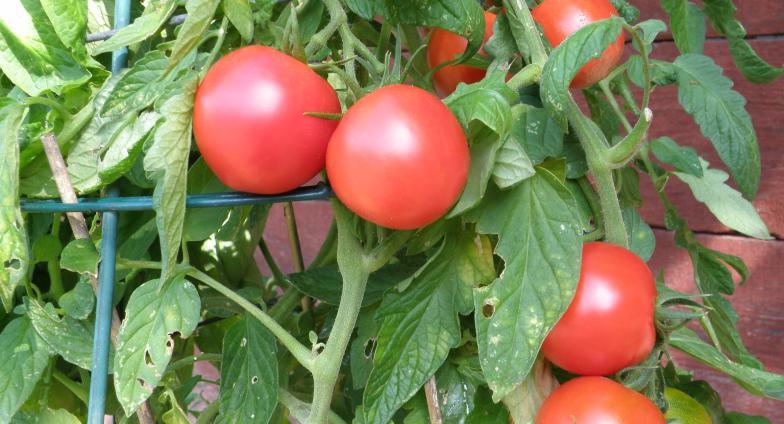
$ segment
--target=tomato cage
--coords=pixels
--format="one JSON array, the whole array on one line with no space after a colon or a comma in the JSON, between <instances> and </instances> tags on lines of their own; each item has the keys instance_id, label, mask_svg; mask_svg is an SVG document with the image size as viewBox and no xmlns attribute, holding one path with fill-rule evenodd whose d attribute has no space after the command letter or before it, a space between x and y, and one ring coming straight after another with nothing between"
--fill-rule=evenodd
<instances>
[{"instance_id":1,"label":"tomato cage","mask_svg":"<svg viewBox=\"0 0 784 424\"><path fill-rule=\"evenodd\" d=\"M96 294L95 328L93 344L91 378L88 402L88 424L100 424L104 422L110 346L110 333L112 317L112 303L116 265L117 239L119 212L145 211L153 209L153 196L121 197L117 189L110 187L103 198L79 198L76 203L67 203L55 200L22 200L19 205L24 213L62 213L77 212L102 214L102 235L98 276L98 290ZM188 195L186 199L186 208L228 207L321 200L325 200L333 196L332 190L326 184L320 183L315 185L301 187L289 192L271 196L256 195L234 192L210 194ZM87 35L87 43L108 39L121 28L128 25L130 20L130 0L115 1L114 30ZM126 47L113 52L111 68L114 74L126 67L128 51ZM176 15L169 20L168 25L180 25L184 20L185 15Z\"/></svg>"}]
</instances>

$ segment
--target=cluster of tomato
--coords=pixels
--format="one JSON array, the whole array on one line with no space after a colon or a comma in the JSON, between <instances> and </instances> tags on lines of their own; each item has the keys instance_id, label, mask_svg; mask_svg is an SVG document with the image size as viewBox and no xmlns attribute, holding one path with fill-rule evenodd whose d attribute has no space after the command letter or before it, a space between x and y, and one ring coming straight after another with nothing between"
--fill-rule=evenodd
<instances>
[{"instance_id":1,"label":"cluster of tomato","mask_svg":"<svg viewBox=\"0 0 784 424\"><path fill-rule=\"evenodd\" d=\"M261 46L248 46L224 56L209 71L198 89L194 110L194 133L201 155L222 182L233 189L260 194L275 194L289 191L313 179L325 166L331 188L345 205L366 220L393 229L416 229L432 223L445 214L458 198L466 183L470 159L466 138L459 122L437 96L409 85L388 85L363 97L341 115L341 105L333 88L308 66L276 50ZM584 246L581 275L573 302L543 344L542 352L550 362L578 376L560 387L544 403L537 417L537 423L585 422L664 423L664 417L657 407L644 396L604 377L641 362L651 353L656 337L654 322L655 283L650 270L636 254L615 245L598 242ZM618 15L608 0L546 0L532 12L553 47L587 23ZM624 40L621 36L600 57L589 62L572 80L573 89L589 86L604 78L622 56ZM466 39L438 28L431 33L427 56L431 68L452 60L466 51ZM473 83L482 79L486 71L461 64L441 68L433 77L439 92L445 96L454 91L459 83ZM486 40L491 36L496 16L486 12Z\"/></svg>"}]
</instances>

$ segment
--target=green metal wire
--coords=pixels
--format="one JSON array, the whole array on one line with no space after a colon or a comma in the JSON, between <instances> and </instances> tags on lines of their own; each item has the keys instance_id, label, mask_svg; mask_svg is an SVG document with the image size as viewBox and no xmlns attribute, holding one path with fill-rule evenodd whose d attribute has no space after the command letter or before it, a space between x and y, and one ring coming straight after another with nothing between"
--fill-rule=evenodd
<instances>
[{"instance_id":1,"label":"green metal wire","mask_svg":"<svg viewBox=\"0 0 784 424\"><path fill-rule=\"evenodd\" d=\"M100 263L98 292L96 306L96 318L93 345L91 378L88 405L88 424L102 424L104 421L108 375L113 302L113 295L116 266L116 256L118 221L118 212L110 211L103 214L102 221L101 261ZM130 20L130 0L115 0L114 28L118 29L128 25ZM127 64L128 48L124 47L112 53L112 72L116 74ZM110 196L118 196L118 190L111 187L106 194Z\"/></svg>"}]
</instances>

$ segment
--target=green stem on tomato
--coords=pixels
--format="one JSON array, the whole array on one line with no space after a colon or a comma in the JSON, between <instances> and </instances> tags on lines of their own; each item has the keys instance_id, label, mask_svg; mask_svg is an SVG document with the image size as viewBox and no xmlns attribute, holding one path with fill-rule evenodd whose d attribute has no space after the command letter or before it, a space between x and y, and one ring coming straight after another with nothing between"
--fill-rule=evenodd
<instances>
[{"instance_id":1,"label":"green stem on tomato","mask_svg":"<svg viewBox=\"0 0 784 424\"><path fill-rule=\"evenodd\" d=\"M507 86L516 91L520 90L522 88L535 84L541 79L542 67L537 64L529 64L518 72L507 81Z\"/></svg>"},{"instance_id":2,"label":"green stem on tomato","mask_svg":"<svg viewBox=\"0 0 784 424\"><path fill-rule=\"evenodd\" d=\"M539 31L525 0L504 0L504 4L507 10L507 15L510 19L510 24L512 27L514 36L519 52L530 52L531 58L531 63L544 67L544 65L547 60L547 52L539 34Z\"/></svg>"},{"instance_id":3,"label":"green stem on tomato","mask_svg":"<svg viewBox=\"0 0 784 424\"><path fill-rule=\"evenodd\" d=\"M64 127L57 136L57 141L63 154L67 154L70 149L71 143L74 139L90 121L95 113L95 109L92 101L85 105L82 109L65 122ZM33 143L20 153L20 169L31 163L35 158L40 156L43 151L43 147L42 143Z\"/></svg>"},{"instance_id":4,"label":"green stem on tomato","mask_svg":"<svg viewBox=\"0 0 784 424\"><path fill-rule=\"evenodd\" d=\"M283 205L284 216L286 224L290 250L293 265L296 272L300 272L304 271L304 261L299 236L295 213L294 211L292 202L285 202Z\"/></svg>"},{"instance_id":5,"label":"green stem on tomato","mask_svg":"<svg viewBox=\"0 0 784 424\"><path fill-rule=\"evenodd\" d=\"M602 135L592 128L588 120L571 98L567 108L567 113L569 120L576 132L582 146L586 153L586 158L597 187L603 216L606 239L610 242L623 247L628 247L628 240L626 231L611 169L606 158L607 147Z\"/></svg>"},{"instance_id":6,"label":"green stem on tomato","mask_svg":"<svg viewBox=\"0 0 784 424\"><path fill-rule=\"evenodd\" d=\"M276 283L281 284L287 279L280 269L270 251L263 237L259 241L259 248L271 272Z\"/></svg>"},{"instance_id":7,"label":"green stem on tomato","mask_svg":"<svg viewBox=\"0 0 784 424\"><path fill-rule=\"evenodd\" d=\"M608 102L616 115L619 119L625 130L629 133L634 129L623 111L620 106L615 96L610 87L609 83L610 79L609 78L599 82L599 86Z\"/></svg>"},{"instance_id":8,"label":"green stem on tomato","mask_svg":"<svg viewBox=\"0 0 784 424\"><path fill-rule=\"evenodd\" d=\"M203 361L218 362L222 361L222 355L213 353L200 353L202 354L192 355L183 358L170 364L166 368L166 373L170 373L177 370L188 366L194 363Z\"/></svg>"},{"instance_id":9,"label":"green stem on tomato","mask_svg":"<svg viewBox=\"0 0 784 424\"><path fill-rule=\"evenodd\" d=\"M54 379L61 383L65 387L70 391L81 401L86 405L88 404L88 390L83 386L75 382L62 372L58 369L54 368L52 375Z\"/></svg>"},{"instance_id":10,"label":"green stem on tomato","mask_svg":"<svg viewBox=\"0 0 784 424\"><path fill-rule=\"evenodd\" d=\"M245 310L252 316L261 322L280 342L285 347L290 351L292 355L303 367L314 373L314 355L310 350L303 345L275 320L242 296L236 293L208 275L192 267L187 267L187 274L211 288L217 291L234 302Z\"/></svg>"},{"instance_id":11,"label":"green stem on tomato","mask_svg":"<svg viewBox=\"0 0 784 424\"><path fill-rule=\"evenodd\" d=\"M323 0L330 17L330 19L326 26L312 36L305 50L307 57L310 57L316 54L326 46L327 42L338 30L341 26L347 24L347 15L340 4L339 0Z\"/></svg>"},{"instance_id":12,"label":"green stem on tomato","mask_svg":"<svg viewBox=\"0 0 784 424\"><path fill-rule=\"evenodd\" d=\"M634 114L635 116L639 116L641 112L631 91L628 84L628 79L625 75L624 78L618 81L617 85L622 98L623 98L626 107L630 109Z\"/></svg>"},{"instance_id":13,"label":"green stem on tomato","mask_svg":"<svg viewBox=\"0 0 784 424\"><path fill-rule=\"evenodd\" d=\"M217 39L213 48L211 51L209 56L203 67L203 74L199 76L202 78L206 72L211 66L215 60L223 44L228 27L228 19L224 16L219 27L217 35Z\"/></svg>"}]
</instances>

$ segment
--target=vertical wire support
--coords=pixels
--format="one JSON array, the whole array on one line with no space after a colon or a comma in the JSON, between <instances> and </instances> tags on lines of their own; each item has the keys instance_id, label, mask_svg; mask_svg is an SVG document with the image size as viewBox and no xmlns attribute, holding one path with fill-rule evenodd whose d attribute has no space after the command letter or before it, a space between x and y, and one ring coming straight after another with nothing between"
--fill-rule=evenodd
<instances>
[{"instance_id":1,"label":"vertical wire support","mask_svg":"<svg viewBox=\"0 0 784 424\"><path fill-rule=\"evenodd\" d=\"M96 305L95 333L93 343L92 368L88 407L88 424L104 424L110 348L110 339L112 316L114 283L116 267L116 258L118 215L117 211L103 212L102 224L101 259L99 273L99 286ZM128 25L130 20L130 0L115 0L115 17L114 28L119 29ZM115 74L126 66L128 53L127 46L112 53L111 71ZM107 196L114 197L118 195L117 189L110 187L107 191Z\"/></svg>"}]
</instances>

